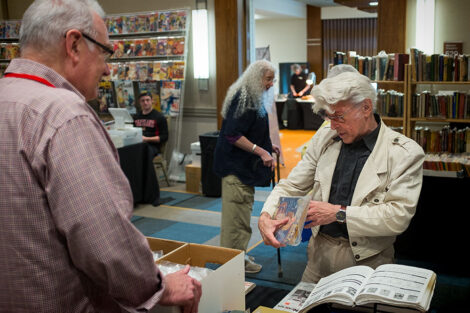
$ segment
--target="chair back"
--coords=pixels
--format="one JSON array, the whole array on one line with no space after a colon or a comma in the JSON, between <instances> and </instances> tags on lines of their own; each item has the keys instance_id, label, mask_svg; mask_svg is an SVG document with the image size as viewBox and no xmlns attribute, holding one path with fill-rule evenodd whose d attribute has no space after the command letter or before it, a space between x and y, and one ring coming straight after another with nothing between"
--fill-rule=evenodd
<instances>
[{"instance_id":1,"label":"chair back","mask_svg":"<svg viewBox=\"0 0 470 313\"><path fill-rule=\"evenodd\" d=\"M166 150L168 141L169 141L169 137L168 140L160 145L160 154L164 160L166 160L167 152ZM170 134L170 128L171 116L166 116L165 119L166 117L168 131Z\"/></svg>"}]
</instances>

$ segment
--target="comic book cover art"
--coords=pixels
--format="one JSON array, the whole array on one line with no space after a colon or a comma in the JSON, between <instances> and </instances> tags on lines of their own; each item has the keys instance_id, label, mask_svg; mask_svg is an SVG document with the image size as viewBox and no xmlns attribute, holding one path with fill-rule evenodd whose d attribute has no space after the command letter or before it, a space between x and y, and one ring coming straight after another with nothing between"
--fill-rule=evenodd
<instances>
[{"instance_id":1,"label":"comic book cover art","mask_svg":"<svg viewBox=\"0 0 470 313\"><path fill-rule=\"evenodd\" d=\"M177 14L178 16L177 11L173 11L169 12L169 17L168 15L169 21L169 30L172 31L179 30L178 27Z\"/></svg>"},{"instance_id":2,"label":"comic book cover art","mask_svg":"<svg viewBox=\"0 0 470 313\"><path fill-rule=\"evenodd\" d=\"M183 80L184 78L184 68L185 64L183 61L179 61L177 62L173 62L173 63L169 69L170 75L169 75L171 79L176 80Z\"/></svg>"},{"instance_id":3,"label":"comic book cover art","mask_svg":"<svg viewBox=\"0 0 470 313\"><path fill-rule=\"evenodd\" d=\"M98 100L99 104L98 113L109 113L108 108L115 108L117 107L113 84L111 81L103 81L99 83L98 94Z\"/></svg>"},{"instance_id":4,"label":"comic book cover art","mask_svg":"<svg viewBox=\"0 0 470 313\"><path fill-rule=\"evenodd\" d=\"M136 39L138 40L134 40L134 56L141 57L139 56L144 56L144 40L140 39Z\"/></svg>"},{"instance_id":5,"label":"comic book cover art","mask_svg":"<svg viewBox=\"0 0 470 313\"><path fill-rule=\"evenodd\" d=\"M152 56L152 50L151 43L150 39L142 39L142 43L143 49L142 56Z\"/></svg>"},{"instance_id":6,"label":"comic book cover art","mask_svg":"<svg viewBox=\"0 0 470 313\"><path fill-rule=\"evenodd\" d=\"M108 63L108 67L110 72L109 80L116 80L118 79L118 75L119 63Z\"/></svg>"},{"instance_id":7,"label":"comic book cover art","mask_svg":"<svg viewBox=\"0 0 470 313\"><path fill-rule=\"evenodd\" d=\"M169 29L169 12L159 12L158 19L158 31L161 32L168 31Z\"/></svg>"},{"instance_id":8,"label":"comic book cover art","mask_svg":"<svg viewBox=\"0 0 470 313\"><path fill-rule=\"evenodd\" d=\"M184 53L184 46L185 42L184 37L176 37L172 38L169 38L167 42L167 51L168 55L183 55Z\"/></svg>"},{"instance_id":9,"label":"comic book cover art","mask_svg":"<svg viewBox=\"0 0 470 313\"><path fill-rule=\"evenodd\" d=\"M122 58L125 56L124 47L124 41L122 40L114 40L110 43L114 46L113 47L114 52L112 58Z\"/></svg>"},{"instance_id":10,"label":"comic book cover art","mask_svg":"<svg viewBox=\"0 0 470 313\"><path fill-rule=\"evenodd\" d=\"M282 244L294 245L294 246L299 244L301 240L301 235L305 221L308 203L308 196L304 197L280 197L278 206L274 215L274 219L281 220L288 218L288 223L283 226L275 232L275 238Z\"/></svg>"},{"instance_id":11,"label":"comic book cover art","mask_svg":"<svg viewBox=\"0 0 470 313\"><path fill-rule=\"evenodd\" d=\"M177 27L177 30L185 30L186 28L187 12L185 11L177 11L177 19L176 23Z\"/></svg>"},{"instance_id":12,"label":"comic book cover art","mask_svg":"<svg viewBox=\"0 0 470 313\"><path fill-rule=\"evenodd\" d=\"M17 43L7 43L5 46L4 54L4 58L8 60L15 59L13 58L19 57L19 51L20 53L19 44Z\"/></svg>"},{"instance_id":13,"label":"comic book cover art","mask_svg":"<svg viewBox=\"0 0 470 313\"><path fill-rule=\"evenodd\" d=\"M6 45L5 43L0 43L0 59L5 59L5 55Z\"/></svg>"},{"instance_id":14,"label":"comic book cover art","mask_svg":"<svg viewBox=\"0 0 470 313\"><path fill-rule=\"evenodd\" d=\"M166 80L170 79L169 74L169 68L171 64L168 62L161 62L160 64L159 79L157 80Z\"/></svg>"},{"instance_id":15,"label":"comic book cover art","mask_svg":"<svg viewBox=\"0 0 470 313\"><path fill-rule=\"evenodd\" d=\"M162 113L165 115L177 116L180 112L180 105L181 85L181 81L162 81L161 84L160 94L161 108Z\"/></svg>"},{"instance_id":16,"label":"comic book cover art","mask_svg":"<svg viewBox=\"0 0 470 313\"><path fill-rule=\"evenodd\" d=\"M152 61L147 63L147 79L150 80L154 80L153 77L153 73L154 61L153 63Z\"/></svg>"},{"instance_id":17,"label":"comic book cover art","mask_svg":"<svg viewBox=\"0 0 470 313\"><path fill-rule=\"evenodd\" d=\"M129 69L128 68L128 64L126 63L118 63L118 66L117 71L118 69L117 75L118 75L117 79L120 80L125 80L125 78Z\"/></svg>"},{"instance_id":18,"label":"comic book cover art","mask_svg":"<svg viewBox=\"0 0 470 313\"><path fill-rule=\"evenodd\" d=\"M137 17L133 15L127 15L126 18L126 24L125 22L126 28L126 33L136 33L137 31Z\"/></svg>"},{"instance_id":19,"label":"comic book cover art","mask_svg":"<svg viewBox=\"0 0 470 313\"><path fill-rule=\"evenodd\" d=\"M135 47L134 40L125 40L124 43L124 57L134 57L135 53L135 51L134 53Z\"/></svg>"},{"instance_id":20,"label":"comic book cover art","mask_svg":"<svg viewBox=\"0 0 470 313\"><path fill-rule=\"evenodd\" d=\"M159 38L157 39L156 52L157 56L165 56L167 52L167 39L165 38Z\"/></svg>"},{"instance_id":21,"label":"comic book cover art","mask_svg":"<svg viewBox=\"0 0 470 313\"><path fill-rule=\"evenodd\" d=\"M0 21L0 38L5 38L5 22L1 20Z\"/></svg>"},{"instance_id":22,"label":"comic book cover art","mask_svg":"<svg viewBox=\"0 0 470 313\"><path fill-rule=\"evenodd\" d=\"M148 56L157 56L157 45L158 41L157 38L151 38L149 39Z\"/></svg>"},{"instance_id":23,"label":"comic book cover art","mask_svg":"<svg viewBox=\"0 0 470 313\"><path fill-rule=\"evenodd\" d=\"M136 32L142 33L150 31L149 30L149 20L147 15L138 15L135 20L136 24Z\"/></svg>"},{"instance_id":24,"label":"comic book cover art","mask_svg":"<svg viewBox=\"0 0 470 313\"><path fill-rule=\"evenodd\" d=\"M141 81L145 81L149 79L148 74L148 63L146 62L138 62L137 65L137 70L136 68L137 75L136 80Z\"/></svg>"},{"instance_id":25,"label":"comic book cover art","mask_svg":"<svg viewBox=\"0 0 470 313\"><path fill-rule=\"evenodd\" d=\"M136 114L135 100L133 82L128 80L119 80L115 82L115 89L116 95L117 107L122 108L127 108L130 114Z\"/></svg>"},{"instance_id":26,"label":"comic book cover art","mask_svg":"<svg viewBox=\"0 0 470 313\"><path fill-rule=\"evenodd\" d=\"M147 82L139 82L138 85L139 95L143 93L149 93L153 96L152 97L153 108L157 110L157 111L161 111L160 100L160 83L156 81L149 81Z\"/></svg>"},{"instance_id":27,"label":"comic book cover art","mask_svg":"<svg viewBox=\"0 0 470 313\"><path fill-rule=\"evenodd\" d=\"M4 38L19 38L19 32L21 24L21 21L17 20L6 20L8 21L4 21Z\"/></svg>"},{"instance_id":28,"label":"comic book cover art","mask_svg":"<svg viewBox=\"0 0 470 313\"><path fill-rule=\"evenodd\" d=\"M149 20L149 31L152 32L157 32L158 30L158 13L156 12L154 13L152 13L148 16Z\"/></svg>"},{"instance_id":29,"label":"comic book cover art","mask_svg":"<svg viewBox=\"0 0 470 313\"><path fill-rule=\"evenodd\" d=\"M119 34L123 33L123 20L122 16L109 16L107 20L108 33L111 34Z\"/></svg>"},{"instance_id":30,"label":"comic book cover art","mask_svg":"<svg viewBox=\"0 0 470 313\"><path fill-rule=\"evenodd\" d=\"M129 66L129 70L126 77L126 80L136 80L137 78L137 63L135 62L131 62L127 65Z\"/></svg>"}]
</instances>

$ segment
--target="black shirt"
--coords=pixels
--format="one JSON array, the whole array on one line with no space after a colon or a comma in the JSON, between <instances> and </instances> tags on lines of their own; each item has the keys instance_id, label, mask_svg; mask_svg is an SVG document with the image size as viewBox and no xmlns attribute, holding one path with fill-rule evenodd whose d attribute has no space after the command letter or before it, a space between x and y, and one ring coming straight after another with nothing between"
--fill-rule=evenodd
<instances>
[{"instance_id":1,"label":"black shirt","mask_svg":"<svg viewBox=\"0 0 470 313\"><path fill-rule=\"evenodd\" d=\"M378 127L370 133L354 143L348 144L342 144L333 176L329 199L329 203L337 205L346 206L350 205L359 176L364 166L376 143L380 127L380 119L378 115L374 115L378 123ZM348 238L347 228L345 223L334 222L330 224L321 226L320 231L333 237L343 237ZM338 136L335 140L341 140Z\"/></svg>"},{"instance_id":2,"label":"black shirt","mask_svg":"<svg viewBox=\"0 0 470 313\"><path fill-rule=\"evenodd\" d=\"M291 85L295 86L294 87L294 89L297 93L301 91L306 87L307 83L306 84L307 76L303 73L301 73L298 75L294 73L291 78Z\"/></svg>"},{"instance_id":3,"label":"black shirt","mask_svg":"<svg viewBox=\"0 0 470 313\"><path fill-rule=\"evenodd\" d=\"M155 146L160 149L160 145L168 140L168 128L166 119L164 115L154 109L147 114L140 112L134 117L134 126L142 128L143 136L149 137L160 136L160 143L151 143L151 145Z\"/></svg>"},{"instance_id":4,"label":"black shirt","mask_svg":"<svg viewBox=\"0 0 470 313\"><path fill-rule=\"evenodd\" d=\"M222 124L221 130L218 137L214 155L213 171L220 177L224 177L231 174L237 176L243 184L250 186L269 186L272 175L271 168L264 166L261 158L257 155L239 148L229 141L228 137L235 137L244 136L254 144L261 147L272 154L272 144L270 138L268 115L264 107L259 111L248 109L240 116L236 117L234 115L238 104L239 92L231 102L230 107Z\"/></svg>"}]
</instances>

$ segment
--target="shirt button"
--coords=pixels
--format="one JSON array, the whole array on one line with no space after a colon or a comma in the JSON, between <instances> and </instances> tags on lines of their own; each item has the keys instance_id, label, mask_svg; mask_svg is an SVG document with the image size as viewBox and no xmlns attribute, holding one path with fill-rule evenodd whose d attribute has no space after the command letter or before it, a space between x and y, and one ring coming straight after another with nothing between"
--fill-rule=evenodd
<instances>
[{"instance_id":1,"label":"shirt button","mask_svg":"<svg viewBox=\"0 0 470 313\"><path fill-rule=\"evenodd\" d=\"M377 203L379 202L379 199L374 199L374 202Z\"/></svg>"},{"instance_id":2,"label":"shirt button","mask_svg":"<svg viewBox=\"0 0 470 313\"><path fill-rule=\"evenodd\" d=\"M357 242L352 242L352 246L357 246Z\"/></svg>"},{"instance_id":3,"label":"shirt button","mask_svg":"<svg viewBox=\"0 0 470 313\"><path fill-rule=\"evenodd\" d=\"M357 260L360 259L360 255L355 255L355 259Z\"/></svg>"},{"instance_id":4,"label":"shirt button","mask_svg":"<svg viewBox=\"0 0 470 313\"><path fill-rule=\"evenodd\" d=\"M399 138L398 137L394 139L394 142L397 143L399 142Z\"/></svg>"}]
</instances>

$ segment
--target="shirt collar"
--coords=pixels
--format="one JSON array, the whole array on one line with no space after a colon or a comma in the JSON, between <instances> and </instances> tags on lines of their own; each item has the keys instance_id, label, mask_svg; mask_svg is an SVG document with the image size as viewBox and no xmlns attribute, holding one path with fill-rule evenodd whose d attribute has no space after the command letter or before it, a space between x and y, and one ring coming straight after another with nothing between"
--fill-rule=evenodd
<instances>
[{"instance_id":1,"label":"shirt collar","mask_svg":"<svg viewBox=\"0 0 470 313\"><path fill-rule=\"evenodd\" d=\"M29 59L19 58L14 58L10 63L5 73L13 73L28 74L37 76L45 79L57 88L67 89L73 92L85 101L84 97L73 85L57 72L45 65L34 61Z\"/></svg>"}]
</instances>

